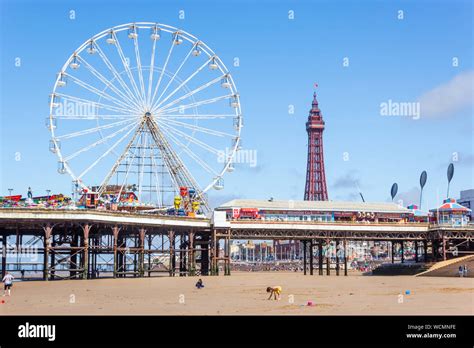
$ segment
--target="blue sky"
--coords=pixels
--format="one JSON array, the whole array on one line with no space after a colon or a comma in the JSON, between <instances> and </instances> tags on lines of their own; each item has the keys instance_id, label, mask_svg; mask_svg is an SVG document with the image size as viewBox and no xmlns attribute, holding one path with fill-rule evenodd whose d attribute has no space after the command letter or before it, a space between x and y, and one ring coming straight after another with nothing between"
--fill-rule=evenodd
<instances>
[{"instance_id":1,"label":"blue sky","mask_svg":"<svg viewBox=\"0 0 474 348\"><path fill-rule=\"evenodd\" d=\"M257 167L239 163L236 170L225 177L225 190L208 194L214 204L234 198L302 199L304 192L307 138L305 124L311 104L314 83L318 83L318 99L326 124L324 138L326 173L330 200L359 200L355 184L360 186L367 201L385 201L389 199L392 182L399 183L399 197L406 205L418 197L418 179L422 170L428 170L428 180L424 193L424 206L434 207L446 194L446 167L454 160L455 173L451 188L452 196L458 197L460 190L474 187L472 62L473 58L473 14L471 1L258 1L113 1L17 1L1 0L1 157L0 195L8 193L8 188L25 195L29 185L37 195L49 190L69 193L71 189L70 177L57 174L57 158L48 151L49 132L43 125L48 113L48 96L52 90L56 74L70 54L88 38L109 27L135 21L155 21L181 28L204 40L218 54L231 70L240 93L245 125L242 132L243 149L257 151ZM381 115L380 105L389 100L400 102L421 102L420 118ZM231 66L235 56L240 60L240 67ZM21 58L21 67L14 66L16 57ZM179 19L179 10L184 10L185 18ZM75 11L75 20L70 19L70 10ZM343 66L344 57L349 59L349 66ZM290 105L294 106L294 115L288 112ZM293 11L294 19L289 19L289 11ZM346 151L350 160L343 160Z\"/></svg>"}]
</instances>

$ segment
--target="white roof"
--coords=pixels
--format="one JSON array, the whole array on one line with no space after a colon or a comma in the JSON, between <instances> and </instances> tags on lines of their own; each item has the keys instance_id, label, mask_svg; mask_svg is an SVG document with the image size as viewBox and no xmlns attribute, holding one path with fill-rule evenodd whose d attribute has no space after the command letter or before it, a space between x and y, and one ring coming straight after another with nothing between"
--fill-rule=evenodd
<instances>
[{"instance_id":1,"label":"white roof","mask_svg":"<svg viewBox=\"0 0 474 348\"><path fill-rule=\"evenodd\" d=\"M370 212L393 213L410 213L409 210L394 203L380 202L360 202L338 201L309 201L277 200L271 201L265 200L243 199L234 199L216 208L218 210L224 210L234 208L256 208L264 210L280 210L299 211L303 210L326 211L330 212L334 211L347 212Z\"/></svg>"}]
</instances>

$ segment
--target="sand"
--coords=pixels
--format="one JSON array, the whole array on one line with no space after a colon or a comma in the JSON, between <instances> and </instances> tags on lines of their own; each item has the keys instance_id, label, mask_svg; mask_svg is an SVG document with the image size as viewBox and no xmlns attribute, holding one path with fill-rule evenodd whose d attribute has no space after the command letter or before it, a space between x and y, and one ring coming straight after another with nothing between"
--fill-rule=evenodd
<instances>
[{"instance_id":1,"label":"sand","mask_svg":"<svg viewBox=\"0 0 474 348\"><path fill-rule=\"evenodd\" d=\"M14 284L12 297L0 297L0 315L134 315L215 315L250 315L254 314L269 315L417 315L474 315L474 280L467 278L447 278L400 276L369 276L355 275L346 277L340 276L305 276L300 273L273 272L243 273L235 272L230 276L202 277L206 288L199 290L194 287L197 277L168 277L113 279L18 282ZM267 300L266 286L283 286L283 292L281 301ZM313 306L305 305L312 300Z\"/></svg>"}]
</instances>

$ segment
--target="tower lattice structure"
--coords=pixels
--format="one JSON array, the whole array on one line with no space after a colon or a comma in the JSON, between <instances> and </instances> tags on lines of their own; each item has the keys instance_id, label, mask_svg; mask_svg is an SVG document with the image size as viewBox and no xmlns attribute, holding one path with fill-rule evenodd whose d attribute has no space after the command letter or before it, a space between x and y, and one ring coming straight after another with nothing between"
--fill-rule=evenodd
<instances>
[{"instance_id":1,"label":"tower lattice structure","mask_svg":"<svg viewBox=\"0 0 474 348\"><path fill-rule=\"evenodd\" d=\"M308 120L306 124L306 128L308 135L308 148L307 169L305 191L304 200L313 201L327 201L328 197L325 173L323 145L323 133L325 126L321 111L319 108L316 93L314 93L313 98L312 107L309 113Z\"/></svg>"}]
</instances>

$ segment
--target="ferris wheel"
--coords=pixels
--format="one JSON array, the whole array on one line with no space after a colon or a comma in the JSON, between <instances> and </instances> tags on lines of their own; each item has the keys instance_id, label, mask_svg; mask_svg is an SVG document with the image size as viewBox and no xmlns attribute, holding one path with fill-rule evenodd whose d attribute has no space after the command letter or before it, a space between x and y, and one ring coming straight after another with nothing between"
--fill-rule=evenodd
<instances>
[{"instance_id":1,"label":"ferris wheel","mask_svg":"<svg viewBox=\"0 0 474 348\"><path fill-rule=\"evenodd\" d=\"M84 42L67 60L58 74L49 100L50 110L47 125L51 133L50 150L58 156L58 173L71 175L77 189L96 192L101 196L109 192L112 186L119 195L132 188L141 202L149 202L159 207L169 206L181 187L192 189L204 206L208 207L206 193L211 189L222 189L224 172L234 170L233 160L240 147L240 133L243 126L239 95L232 77L222 60L202 41L185 31L160 23L138 22L121 25L102 31Z\"/></svg>"}]
</instances>

